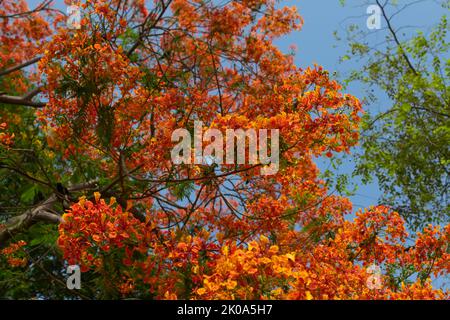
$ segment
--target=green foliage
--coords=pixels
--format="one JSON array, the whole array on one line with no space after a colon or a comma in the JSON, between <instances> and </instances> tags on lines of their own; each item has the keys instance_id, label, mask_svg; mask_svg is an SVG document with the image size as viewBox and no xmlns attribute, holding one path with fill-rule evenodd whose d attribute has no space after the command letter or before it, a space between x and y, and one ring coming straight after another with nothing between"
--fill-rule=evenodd
<instances>
[{"instance_id":1,"label":"green foliage","mask_svg":"<svg viewBox=\"0 0 450 320\"><path fill-rule=\"evenodd\" d=\"M0 225L12 218L34 208L55 191L55 186L58 181L66 185L78 181L84 181L83 175L89 176L88 168L80 170L78 175L75 170L68 174L68 168L78 168L77 162L69 166L70 160L62 161L60 154L56 154L49 150L45 134L37 128L35 121L34 110L26 107L7 105L2 105L0 111L3 121L8 122L8 131L15 134L14 145L10 148L0 147ZM80 298L77 292L72 292L67 289L65 271L62 267L64 263L60 252L56 245L58 233L56 224L34 223L27 231L14 234L12 238L4 242L0 242L0 249L22 240L27 243L22 253L27 262L27 266L11 268L4 255L0 255L0 295L2 299L20 299L24 297L36 298L65 299L71 299ZM58 203L54 206L58 211L63 212L62 204ZM93 171L96 166L87 166ZM59 165L55 165L55 160L58 160ZM0 92L2 88L0 83Z\"/></svg>"},{"instance_id":2,"label":"green foliage","mask_svg":"<svg viewBox=\"0 0 450 320\"><path fill-rule=\"evenodd\" d=\"M429 34L418 32L409 39L397 42L392 33L386 34L387 44L381 47L372 48L366 39L361 40L362 31L351 27L349 33L349 52L340 60L363 61L365 65L359 70L353 71L347 79L347 83L356 81L364 84L369 88L366 98L366 114L363 120L362 148L363 152L358 158L356 174L362 177L365 183L376 177L384 194L379 202L393 206L407 221L413 229L432 222L448 222L450 215L450 204L448 200L449 179L450 133L450 97L449 93L450 63L448 56L449 43L448 38L449 25L445 15ZM391 101L391 105L384 105L381 112L374 112L372 107L380 89Z\"/></svg>"},{"instance_id":3,"label":"green foliage","mask_svg":"<svg viewBox=\"0 0 450 320\"><path fill-rule=\"evenodd\" d=\"M192 193L195 189L195 184L191 181L184 181L186 182L174 183L168 183L171 192L178 200L182 200L188 198Z\"/></svg>"}]
</instances>

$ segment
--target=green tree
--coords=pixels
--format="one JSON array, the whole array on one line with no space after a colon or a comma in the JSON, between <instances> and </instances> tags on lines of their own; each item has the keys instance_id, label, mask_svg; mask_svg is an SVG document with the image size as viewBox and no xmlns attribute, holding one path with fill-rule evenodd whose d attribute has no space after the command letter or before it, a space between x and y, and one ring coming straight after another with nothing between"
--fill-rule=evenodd
<instances>
[{"instance_id":1,"label":"green tree","mask_svg":"<svg viewBox=\"0 0 450 320\"><path fill-rule=\"evenodd\" d=\"M411 29L395 26L394 18L414 3L400 4L396 1L380 1L376 1L381 10L382 30L364 30L355 25L349 26L347 30L348 53L341 60L361 63L362 67L357 70L353 70L347 78L347 84L353 82L361 83L367 87L366 106L367 111L362 126L362 152L357 157L357 168L354 174L362 177L363 182L367 182L376 177L383 192L380 202L390 205L405 217L413 230L429 222L444 222L449 220L449 208L448 193L449 187L450 105L449 84L450 67L448 33L449 28L447 16L450 2L444 1L440 4L445 12L439 22L427 33L420 31L413 33L406 31ZM381 112L372 112L380 94L380 90L390 99L391 105L382 105ZM382 44L371 41L370 33L385 33L385 40Z\"/></svg>"}]
</instances>

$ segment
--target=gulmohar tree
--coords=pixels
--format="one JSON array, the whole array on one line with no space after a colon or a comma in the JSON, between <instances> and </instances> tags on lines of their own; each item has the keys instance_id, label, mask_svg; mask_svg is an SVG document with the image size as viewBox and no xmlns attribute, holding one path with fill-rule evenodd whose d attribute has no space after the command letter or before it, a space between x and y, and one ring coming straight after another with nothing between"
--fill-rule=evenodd
<instances>
[{"instance_id":1,"label":"gulmohar tree","mask_svg":"<svg viewBox=\"0 0 450 320\"><path fill-rule=\"evenodd\" d=\"M83 298L212 299L446 299L449 293L431 286L431 276L445 276L450 269L448 247L450 227L429 226L410 239L400 216L386 207L373 207L358 212L354 221L346 218L353 208L348 199L331 194L313 161L317 156L348 152L358 141L358 127L362 110L359 100L348 94L319 66L302 70L294 65L293 58L274 47L273 40L301 27L302 21L294 8L277 8L274 0L211 1L159 0L147 5L142 1L87 1L81 5L83 17L80 30L67 29L64 17L46 4L31 12L24 3L4 0L0 12L2 52L0 60L1 87L1 173L0 288L3 297ZM170 158L172 132L180 127L192 130L194 121L202 121L205 127L221 130L242 128L280 129L280 169L275 175L261 175L262 165L174 165ZM79 264L83 273L81 290L67 290L65 281L67 265ZM366 268L374 263L383 270L378 280ZM38 61L37 68L27 67Z\"/></svg>"}]
</instances>

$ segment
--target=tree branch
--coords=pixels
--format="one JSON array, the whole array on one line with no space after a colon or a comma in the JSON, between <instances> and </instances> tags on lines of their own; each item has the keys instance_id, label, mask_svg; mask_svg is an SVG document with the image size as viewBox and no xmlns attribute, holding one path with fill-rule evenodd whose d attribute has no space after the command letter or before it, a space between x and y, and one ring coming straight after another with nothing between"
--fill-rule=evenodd
<instances>
[{"instance_id":1,"label":"tree branch","mask_svg":"<svg viewBox=\"0 0 450 320\"><path fill-rule=\"evenodd\" d=\"M20 97L1 94L0 95L0 103L16 105L27 106L36 108L40 108L44 107L47 103L31 101L29 97L28 99L28 95L32 97L37 94L33 92L34 90L29 93L25 94L25 96Z\"/></svg>"},{"instance_id":2,"label":"tree branch","mask_svg":"<svg viewBox=\"0 0 450 320\"><path fill-rule=\"evenodd\" d=\"M40 57L36 57L32 59L22 63L13 67L11 67L2 71L0 71L0 76L3 76L11 73L33 64L37 62L42 58Z\"/></svg>"},{"instance_id":3,"label":"tree branch","mask_svg":"<svg viewBox=\"0 0 450 320\"><path fill-rule=\"evenodd\" d=\"M57 195L52 195L46 200L41 204L35 208L31 209L20 215L9 219L4 228L0 230L0 247L3 247L9 239L22 230L31 227L35 222L40 221L50 221L54 223L61 221L61 217L55 214L51 210L53 206L58 200Z\"/></svg>"},{"instance_id":4,"label":"tree branch","mask_svg":"<svg viewBox=\"0 0 450 320\"><path fill-rule=\"evenodd\" d=\"M412 64L410 60L406 54L404 49L398 38L396 33L392 26L391 22L387 15L385 11L385 6L381 5L379 0L375 0L377 4L380 8L383 16L387 24L387 26L389 30L392 35L394 40L398 47L401 51L401 53L412 72L416 75L418 75L417 71L416 70Z\"/></svg>"},{"instance_id":5,"label":"tree branch","mask_svg":"<svg viewBox=\"0 0 450 320\"><path fill-rule=\"evenodd\" d=\"M62 222L61 215L57 214L53 209L53 206L60 201L60 195L56 194L52 194L49 198L37 206L24 212L23 214L13 217L8 220L3 228L0 227L0 248L4 246L8 240L21 231L30 227L35 223L39 221L56 224ZM98 187L96 180L87 182L68 187L68 192L73 192L94 189Z\"/></svg>"}]
</instances>

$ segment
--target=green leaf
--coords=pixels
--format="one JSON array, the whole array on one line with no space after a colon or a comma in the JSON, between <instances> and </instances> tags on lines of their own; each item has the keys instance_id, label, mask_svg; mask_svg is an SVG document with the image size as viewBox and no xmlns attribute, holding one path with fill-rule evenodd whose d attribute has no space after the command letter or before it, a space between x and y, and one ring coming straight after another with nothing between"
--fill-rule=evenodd
<instances>
[{"instance_id":1,"label":"green leaf","mask_svg":"<svg viewBox=\"0 0 450 320\"><path fill-rule=\"evenodd\" d=\"M35 185L32 186L24 192L22 193L20 198L22 203L32 203L35 197L35 196L38 192L39 191L37 186Z\"/></svg>"}]
</instances>

